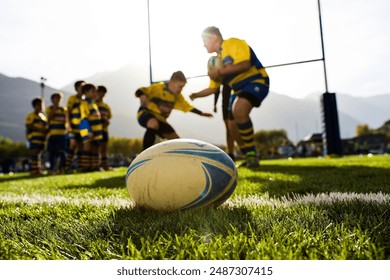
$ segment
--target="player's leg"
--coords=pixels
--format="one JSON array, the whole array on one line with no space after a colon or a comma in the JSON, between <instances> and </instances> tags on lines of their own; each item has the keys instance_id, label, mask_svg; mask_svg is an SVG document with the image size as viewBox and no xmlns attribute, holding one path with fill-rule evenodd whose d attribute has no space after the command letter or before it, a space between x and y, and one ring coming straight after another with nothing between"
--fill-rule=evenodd
<instances>
[{"instance_id":1,"label":"player's leg","mask_svg":"<svg viewBox=\"0 0 390 280\"><path fill-rule=\"evenodd\" d=\"M68 136L69 137L68 144L66 162L65 167L67 171L70 171L73 161L75 153L75 151L77 147L77 142L74 133L69 133Z\"/></svg>"},{"instance_id":2,"label":"player's leg","mask_svg":"<svg viewBox=\"0 0 390 280\"><path fill-rule=\"evenodd\" d=\"M59 173L63 173L65 172L66 156L66 137L64 136L59 139L59 144L58 148L57 155L58 156L60 161L59 162L59 166L58 171Z\"/></svg>"},{"instance_id":3,"label":"player's leg","mask_svg":"<svg viewBox=\"0 0 390 280\"><path fill-rule=\"evenodd\" d=\"M159 133L164 139L176 139L181 137L176 133L176 132L171 125L165 122L160 122L160 126Z\"/></svg>"},{"instance_id":4,"label":"player's leg","mask_svg":"<svg viewBox=\"0 0 390 280\"><path fill-rule=\"evenodd\" d=\"M47 150L49 154L49 164L50 162L49 174L53 174L55 173L56 165L57 152L56 139L52 138L54 137L49 137L47 141Z\"/></svg>"},{"instance_id":5,"label":"player's leg","mask_svg":"<svg viewBox=\"0 0 390 280\"><path fill-rule=\"evenodd\" d=\"M107 149L109 138L108 132L104 132L103 135L103 139L100 143L100 151L101 167L106 171L112 170L112 167L111 169L108 163L107 150Z\"/></svg>"},{"instance_id":6,"label":"player's leg","mask_svg":"<svg viewBox=\"0 0 390 280\"><path fill-rule=\"evenodd\" d=\"M91 160L92 140L93 136L92 132L87 131L89 130L84 129L80 131L80 136L82 141L81 144L81 150L79 147L78 158L78 163L77 170L81 172L86 172L90 171L91 165L90 166Z\"/></svg>"},{"instance_id":7,"label":"player's leg","mask_svg":"<svg viewBox=\"0 0 390 280\"><path fill-rule=\"evenodd\" d=\"M156 140L156 136L158 133L159 127L159 123L157 119L155 118L151 118L147 121L146 125L146 129L143 140L143 148L144 150L154 145Z\"/></svg>"},{"instance_id":8,"label":"player's leg","mask_svg":"<svg viewBox=\"0 0 390 280\"><path fill-rule=\"evenodd\" d=\"M94 141L91 141L91 149L90 166L90 170L93 171L97 171L101 170L98 168L100 167L99 162L99 156L100 142L96 140L92 140Z\"/></svg>"},{"instance_id":9,"label":"player's leg","mask_svg":"<svg viewBox=\"0 0 390 280\"><path fill-rule=\"evenodd\" d=\"M39 175L40 173L40 162L39 164L40 149L39 149L36 147L32 147L30 148L31 152L31 159L30 174L33 175Z\"/></svg>"},{"instance_id":10,"label":"player's leg","mask_svg":"<svg viewBox=\"0 0 390 280\"><path fill-rule=\"evenodd\" d=\"M237 124L238 131L241 139L243 143L242 149L245 153L247 157L246 166L249 167L255 167L259 166L259 162L257 156L255 143L254 138L254 130L252 121L250 117L250 113L253 107L259 107L264 99L268 94L268 87L257 83L256 83L246 85L239 93L232 106L233 117Z\"/></svg>"},{"instance_id":11,"label":"player's leg","mask_svg":"<svg viewBox=\"0 0 390 280\"><path fill-rule=\"evenodd\" d=\"M223 84L222 93L222 114L226 132L226 138L227 152L230 157L231 157L233 161L235 161L234 148L234 143L235 139L233 134L230 128L229 119L229 104L231 93L231 89L227 84Z\"/></svg>"},{"instance_id":12,"label":"player's leg","mask_svg":"<svg viewBox=\"0 0 390 280\"><path fill-rule=\"evenodd\" d=\"M254 137L253 125L251 119L249 115L253 107L253 106L249 100L245 98L237 97L233 105L233 111L234 121L236 122L239 134L244 148L248 151L253 150L254 144Z\"/></svg>"},{"instance_id":13,"label":"player's leg","mask_svg":"<svg viewBox=\"0 0 390 280\"><path fill-rule=\"evenodd\" d=\"M224 120L225 127L226 133L226 139L227 151L228 155L232 158L233 161L235 161L234 148L234 139L232 134L230 128L229 120L225 119Z\"/></svg>"},{"instance_id":14,"label":"player's leg","mask_svg":"<svg viewBox=\"0 0 390 280\"><path fill-rule=\"evenodd\" d=\"M146 128L146 130L143 139L143 150L144 150L154 145L154 144L156 140L156 135L158 135L158 132L160 128L160 123L156 118L156 117L147 111L141 108L138 112L138 122L142 127Z\"/></svg>"},{"instance_id":15,"label":"player's leg","mask_svg":"<svg viewBox=\"0 0 390 280\"><path fill-rule=\"evenodd\" d=\"M247 152L247 148L239 132L239 129L234 114L235 112L240 122L246 123L248 116L246 116L246 114L243 114L243 110L240 107L241 104L246 104L242 102L238 102L238 106L237 104L237 100L239 99L237 94L233 94L230 98L228 110L229 114L228 113L229 125L229 131L234 139L238 145L242 154L245 156ZM248 111L247 113L249 115Z\"/></svg>"}]
</instances>

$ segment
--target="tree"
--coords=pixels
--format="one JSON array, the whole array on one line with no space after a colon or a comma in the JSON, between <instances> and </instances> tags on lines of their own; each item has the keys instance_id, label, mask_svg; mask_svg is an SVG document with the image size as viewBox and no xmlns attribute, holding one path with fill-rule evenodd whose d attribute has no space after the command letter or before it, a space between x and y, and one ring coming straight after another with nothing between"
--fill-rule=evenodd
<instances>
[{"instance_id":1,"label":"tree","mask_svg":"<svg viewBox=\"0 0 390 280\"><path fill-rule=\"evenodd\" d=\"M371 134L372 132L368 125L366 124L360 124L362 125L358 125L355 130L355 135L357 136L361 136Z\"/></svg>"},{"instance_id":2,"label":"tree","mask_svg":"<svg viewBox=\"0 0 390 280\"><path fill-rule=\"evenodd\" d=\"M30 151L24 142L14 142L8 138L3 138L5 137L0 136L0 159L11 158L25 157L29 157L30 155Z\"/></svg>"},{"instance_id":3,"label":"tree","mask_svg":"<svg viewBox=\"0 0 390 280\"><path fill-rule=\"evenodd\" d=\"M285 141L289 141L286 130L281 129L283 130L262 130L255 132L254 138L256 145L257 150L258 152L261 156L263 158L271 156L277 154L278 149Z\"/></svg>"},{"instance_id":4,"label":"tree","mask_svg":"<svg viewBox=\"0 0 390 280\"><path fill-rule=\"evenodd\" d=\"M108 155L111 157L127 158L131 158L142 151L142 140L140 139L132 139L115 137L111 137L109 142L108 145Z\"/></svg>"}]
</instances>

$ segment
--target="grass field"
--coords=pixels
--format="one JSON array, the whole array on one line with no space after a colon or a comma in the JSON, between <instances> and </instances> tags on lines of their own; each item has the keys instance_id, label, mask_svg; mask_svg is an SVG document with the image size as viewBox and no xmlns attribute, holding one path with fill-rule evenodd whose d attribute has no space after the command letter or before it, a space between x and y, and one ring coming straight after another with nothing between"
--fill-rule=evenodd
<instances>
[{"instance_id":1,"label":"grass field","mask_svg":"<svg viewBox=\"0 0 390 280\"><path fill-rule=\"evenodd\" d=\"M262 166L254 170L239 167L239 177L237 189L230 199L218 209L199 209L168 214L138 209L132 203L125 187L125 167L109 172L48 176L31 178L26 174L0 175L0 259L147 259L211 259L225 260L248 259L301 259L390 259L390 157L385 155L369 157L349 157L334 159L303 159L262 161Z\"/></svg>"}]
</instances>

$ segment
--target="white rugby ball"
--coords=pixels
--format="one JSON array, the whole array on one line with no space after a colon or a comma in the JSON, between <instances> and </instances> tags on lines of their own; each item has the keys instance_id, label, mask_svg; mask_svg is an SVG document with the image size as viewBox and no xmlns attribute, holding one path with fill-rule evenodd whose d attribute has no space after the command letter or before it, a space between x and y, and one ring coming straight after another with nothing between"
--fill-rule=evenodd
<instances>
[{"instance_id":1,"label":"white rugby ball","mask_svg":"<svg viewBox=\"0 0 390 280\"><path fill-rule=\"evenodd\" d=\"M208 61L207 66L208 72L209 72L214 68L218 68L219 70L222 66L222 61L220 57L216 56L211 56ZM218 82L222 82L222 78L220 77L219 77L214 81Z\"/></svg>"},{"instance_id":2,"label":"white rugby ball","mask_svg":"<svg viewBox=\"0 0 390 280\"><path fill-rule=\"evenodd\" d=\"M216 67L217 68L221 68L222 66L222 61L220 57L216 56L212 56L208 59L207 68L209 73L211 69Z\"/></svg>"},{"instance_id":3,"label":"white rugby ball","mask_svg":"<svg viewBox=\"0 0 390 280\"><path fill-rule=\"evenodd\" d=\"M193 208L199 208L211 206L219 206L229 198L235 189L237 182L237 170L233 161L223 150L211 144L202 141L191 139L174 139L157 144L147 149L137 156L130 165L127 171L126 178L126 183L129 194L133 201L139 206L146 208L168 212Z\"/></svg>"}]
</instances>

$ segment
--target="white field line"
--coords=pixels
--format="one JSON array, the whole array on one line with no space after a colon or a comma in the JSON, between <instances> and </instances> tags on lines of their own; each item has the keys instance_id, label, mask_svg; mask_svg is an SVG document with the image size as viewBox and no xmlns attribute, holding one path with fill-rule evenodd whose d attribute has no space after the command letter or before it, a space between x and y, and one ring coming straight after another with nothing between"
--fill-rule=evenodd
<instances>
[{"instance_id":1,"label":"white field line","mask_svg":"<svg viewBox=\"0 0 390 280\"><path fill-rule=\"evenodd\" d=\"M99 197L83 198L85 197L75 198L71 198L62 196L44 195L33 194L29 195L15 195L9 194L0 196L0 202L15 203L24 203L28 205L41 204L51 204L49 205L58 204L71 204L76 205L89 204L99 206L106 206L110 205L118 207L133 207L134 203L130 199L125 199L113 196L103 198Z\"/></svg>"},{"instance_id":2,"label":"white field line","mask_svg":"<svg viewBox=\"0 0 390 280\"><path fill-rule=\"evenodd\" d=\"M386 203L390 203L390 195L379 192L380 193L367 193L363 194L357 193L350 193L332 192L330 193L311 194L301 195L295 195L291 198L283 197L279 199L274 199L264 196L253 195L246 197L237 197L232 200L228 200L225 204L226 204L230 207L249 206L253 207L262 205L279 206L284 206L286 207L296 205L310 205L331 204L337 202L350 202L354 201L369 202L375 202L379 204Z\"/></svg>"},{"instance_id":3,"label":"white field line","mask_svg":"<svg viewBox=\"0 0 390 280\"><path fill-rule=\"evenodd\" d=\"M337 202L359 201L363 202L390 203L390 195L379 192L380 193L368 193L364 194L356 193L350 193L332 192L330 193L296 195L291 198L283 197L279 199L273 199L266 196L262 196L254 195L246 197L236 197L225 202L223 206L224 207L234 208L232 207L249 206L254 207L263 205L288 207L295 205L308 205L331 204ZM41 204L71 204L76 205L89 204L99 206L112 206L120 208L131 208L135 206L134 202L132 202L130 198L126 199L113 196L102 198L98 197L86 198L82 197L78 198L70 198L61 196L43 195L36 194L28 195L21 195L7 194L5 195L0 195L0 202L11 203L24 203L28 205Z\"/></svg>"}]
</instances>

